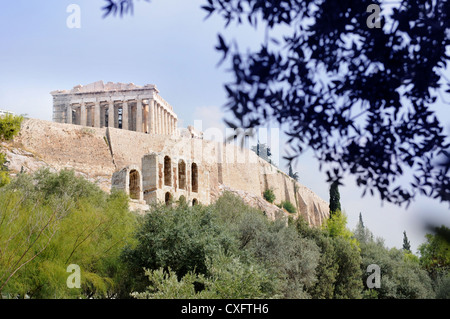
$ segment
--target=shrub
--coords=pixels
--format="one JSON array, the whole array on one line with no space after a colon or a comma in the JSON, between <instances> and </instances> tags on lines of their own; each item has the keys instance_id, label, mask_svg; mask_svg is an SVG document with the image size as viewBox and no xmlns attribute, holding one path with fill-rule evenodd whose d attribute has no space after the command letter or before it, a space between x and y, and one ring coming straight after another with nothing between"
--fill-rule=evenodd
<instances>
[{"instance_id":1,"label":"shrub","mask_svg":"<svg viewBox=\"0 0 450 319\"><path fill-rule=\"evenodd\" d=\"M313 285L320 252L316 244L311 240L300 236L293 226L286 226L286 221L280 220L270 221L262 212L245 204L241 198L230 193L225 193L213 205L200 207L174 207L156 206L152 213L145 216L145 220L137 234L138 245L133 249L128 250L124 255L130 267L129 272L135 278L132 296L147 298L277 298L308 298L307 288ZM147 269L146 273L150 278L150 286L143 269Z\"/></svg>"},{"instance_id":2,"label":"shrub","mask_svg":"<svg viewBox=\"0 0 450 319\"><path fill-rule=\"evenodd\" d=\"M182 194L179 198L178 203L179 206L187 206L187 201L185 196L183 195Z\"/></svg>"},{"instance_id":3,"label":"shrub","mask_svg":"<svg viewBox=\"0 0 450 319\"><path fill-rule=\"evenodd\" d=\"M276 197L272 189L266 189L263 194L264 200L265 198L268 202L273 203L276 198Z\"/></svg>"},{"instance_id":4,"label":"shrub","mask_svg":"<svg viewBox=\"0 0 450 319\"><path fill-rule=\"evenodd\" d=\"M3 141L8 141L12 139L13 137L17 135L20 130L22 121L23 121L23 117L21 116L17 116L9 114L7 114L3 116L0 116L0 140Z\"/></svg>"},{"instance_id":5,"label":"shrub","mask_svg":"<svg viewBox=\"0 0 450 319\"><path fill-rule=\"evenodd\" d=\"M14 136L15 136L19 133L23 119L23 116L17 116L9 114L4 115L0 117L0 141L8 141L12 140ZM10 181L9 171L8 171L6 155L0 151L0 187L7 185Z\"/></svg>"},{"instance_id":6,"label":"shrub","mask_svg":"<svg viewBox=\"0 0 450 319\"><path fill-rule=\"evenodd\" d=\"M283 201L281 204L282 207L287 211L292 214L295 214L297 211L295 206L289 201Z\"/></svg>"},{"instance_id":7,"label":"shrub","mask_svg":"<svg viewBox=\"0 0 450 319\"><path fill-rule=\"evenodd\" d=\"M184 299L193 298L200 299L204 298L211 299L230 299L263 298L268 297L264 291L264 288L270 280L265 271L261 266L244 263L238 258L219 254L211 259L207 264L209 277L193 272L189 272L179 280L177 273L172 271L170 266L166 272L163 267L156 270L144 270L148 277L150 284L143 293L132 293L133 297L139 299ZM200 284L205 288L200 291L195 287Z\"/></svg>"},{"instance_id":8,"label":"shrub","mask_svg":"<svg viewBox=\"0 0 450 319\"><path fill-rule=\"evenodd\" d=\"M5 154L0 152L0 187L2 187L6 185L10 182L10 178L8 168L6 164L7 162L6 156Z\"/></svg>"}]
</instances>

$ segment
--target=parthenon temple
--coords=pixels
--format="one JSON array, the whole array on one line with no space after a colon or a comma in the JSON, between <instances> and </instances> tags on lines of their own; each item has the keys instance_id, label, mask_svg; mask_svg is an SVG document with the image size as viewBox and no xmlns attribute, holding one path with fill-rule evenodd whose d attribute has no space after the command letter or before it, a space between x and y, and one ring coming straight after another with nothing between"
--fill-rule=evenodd
<instances>
[{"instance_id":1,"label":"parthenon temple","mask_svg":"<svg viewBox=\"0 0 450 319\"><path fill-rule=\"evenodd\" d=\"M172 135L178 135L177 126L178 118L174 111L172 106L161 97L155 85L149 84L142 86L131 84L116 83L99 81L85 86L79 85L70 90L60 90L51 92L53 99L53 122L75 124L90 127L110 127L151 134Z\"/></svg>"}]
</instances>

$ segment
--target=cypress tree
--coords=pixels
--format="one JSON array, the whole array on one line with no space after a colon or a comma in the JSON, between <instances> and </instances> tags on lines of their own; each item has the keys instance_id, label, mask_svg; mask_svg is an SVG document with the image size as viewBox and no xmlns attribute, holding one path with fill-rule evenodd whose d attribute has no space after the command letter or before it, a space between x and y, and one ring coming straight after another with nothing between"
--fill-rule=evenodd
<instances>
[{"instance_id":1,"label":"cypress tree","mask_svg":"<svg viewBox=\"0 0 450 319\"><path fill-rule=\"evenodd\" d=\"M409 252L411 252L411 248L410 243L406 234L406 231L404 231L403 234L403 250Z\"/></svg>"},{"instance_id":2,"label":"cypress tree","mask_svg":"<svg viewBox=\"0 0 450 319\"><path fill-rule=\"evenodd\" d=\"M335 181L331 184L330 189L330 204L329 202L330 215L334 213L339 210L340 211L341 210L340 199L340 195L338 187L338 181Z\"/></svg>"}]
</instances>

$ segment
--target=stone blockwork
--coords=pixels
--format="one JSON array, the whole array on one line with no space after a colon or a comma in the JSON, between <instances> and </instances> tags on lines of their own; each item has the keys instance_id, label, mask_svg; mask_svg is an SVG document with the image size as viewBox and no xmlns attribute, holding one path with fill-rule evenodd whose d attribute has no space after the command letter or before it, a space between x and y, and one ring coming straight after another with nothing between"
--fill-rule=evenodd
<instances>
[{"instance_id":1,"label":"stone blockwork","mask_svg":"<svg viewBox=\"0 0 450 319\"><path fill-rule=\"evenodd\" d=\"M9 167L13 173L23 170L33 172L41 167L48 167L52 170L56 171L66 168L73 168L76 172L90 180L99 184L105 191L110 189L112 175L117 169L112 160L106 137L106 129L81 127L76 125L70 125L32 119L23 121L20 133L13 142L6 146L8 158L10 162Z\"/></svg>"},{"instance_id":2,"label":"stone blockwork","mask_svg":"<svg viewBox=\"0 0 450 319\"><path fill-rule=\"evenodd\" d=\"M20 170L19 166L25 162L25 170L33 171L41 166L47 166L53 169L72 168L78 173L100 184L103 189L108 190L112 187L118 188L128 192L135 202L179 200L182 195L189 204L201 203L206 205L212 203L226 190L236 193L250 204L266 211L269 217L274 216L280 211L277 207L264 201L261 196L265 189L273 188L278 203L287 199L297 207L298 213L292 217L302 215L313 225L320 225L328 215L328 204L308 188L300 184L249 150L243 150L231 144L218 143L188 136L149 134L113 128L90 128L32 119L24 121L20 134L7 146L9 159L14 170Z\"/></svg>"}]
</instances>

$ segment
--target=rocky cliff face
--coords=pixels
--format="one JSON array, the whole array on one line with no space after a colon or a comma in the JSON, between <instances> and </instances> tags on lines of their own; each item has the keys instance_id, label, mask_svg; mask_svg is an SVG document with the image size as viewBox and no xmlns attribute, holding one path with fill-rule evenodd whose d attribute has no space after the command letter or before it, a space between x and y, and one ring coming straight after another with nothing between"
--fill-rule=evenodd
<instances>
[{"instance_id":1,"label":"rocky cliff face","mask_svg":"<svg viewBox=\"0 0 450 319\"><path fill-rule=\"evenodd\" d=\"M105 191L110 191L112 174L126 166L134 165L142 168L142 159L144 155L154 152L170 156L175 160L179 158L186 158L199 163L199 200L206 204L213 202L225 190L230 191L240 196L246 203L264 210L270 219L279 214L290 215L289 214L263 199L262 194L265 189L272 188L276 196L276 203L287 200L297 206L297 213L289 216L295 217L301 215L312 225L320 225L328 215L328 203L306 187L298 183L250 151L243 151L236 147L188 137L172 137L134 132L108 128L91 128L74 125L56 123L34 119L24 120L20 133L13 142L2 145L7 156L12 174L22 171L34 172L42 166L57 171L65 168L74 169L76 173L99 185ZM246 158L237 162L236 158Z\"/></svg>"}]
</instances>

